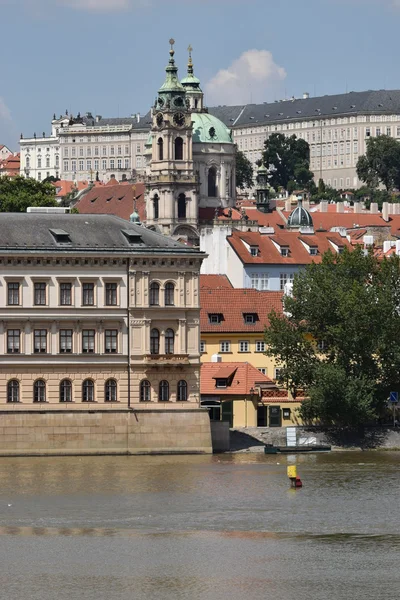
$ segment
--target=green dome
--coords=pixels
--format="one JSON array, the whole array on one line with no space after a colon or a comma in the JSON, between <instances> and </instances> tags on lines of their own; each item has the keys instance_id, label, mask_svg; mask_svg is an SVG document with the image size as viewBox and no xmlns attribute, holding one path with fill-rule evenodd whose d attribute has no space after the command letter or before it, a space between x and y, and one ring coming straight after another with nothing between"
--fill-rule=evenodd
<instances>
[{"instance_id":1,"label":"green dome","mask_svg":"<svg viewBox=\"0 0 400 600\"><path fill-rule=\"evenodd\" d=\"M287 225L288 228L313 227L313 221L311 215L302 205L302 201L299 199L298 205L291 213L288 218Z\"/></svg>"},{"instance_id":2,"label":"green dome","mask_svg":"<svg viewBox=\"0 0 400 600\"><path fill-rule=\"evenodd\" d=\"M193 112L191 116L193 123L193 143L219 143L226 144L224 143L232 144L233 142L231 132L225 125L224 123L215 117L207 113L197 113Z\"/></svg>"},{"instance_id":3,"label":"green dome","mask_svg":"<svg viewBox=\"0 0 400 600\"><path fill-rule=\"evenodd\" d=\"M188 87L192 87L201 92L200 85L200 81L197 77L192 74L188 74L187 77L186 77L181 80L181 84L186 88Z\"/></svg>"}]
</instances>

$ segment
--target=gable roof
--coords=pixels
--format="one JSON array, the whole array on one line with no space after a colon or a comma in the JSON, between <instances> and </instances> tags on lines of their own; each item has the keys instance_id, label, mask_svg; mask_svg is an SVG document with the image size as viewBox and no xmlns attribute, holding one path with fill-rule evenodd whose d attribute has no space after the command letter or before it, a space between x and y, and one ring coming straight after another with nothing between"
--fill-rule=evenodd
<instances>
[{"instance_id":1,"label":"gable roof","mask_svg":"<svg viewBox=\"0 0 400 600\"><path fill-rule=\"evenodd\" d=\"M246 362L236 362L222 363L206 362L201 365L200 380L200 389L201 395L238 395L236 396L250 395L252 389L256 394L256 385L274 385L272 380L250 364ZM232 378L229 385L225 388L216 388L216 378L226 379L230 376Z\"/></svg>"},{"instance_id":2,"label":"gable roof","mask_svg":"<svg viewBox=\"0 0 400 600\"><path fill-rule=\"evenodd\" d=\"M241 332L252 333L263 333L265 328L269 323L268 314L274 309L278 314L282 314L283 310L282 304L283 292L263 291L252 289L215 289L200 288L200 325L201 333ZM223 314L223 320L219 323L213 324L209 323L209 314ZM244 314L257 314L258 319L255 323L245 324Z\"/></svg>"},{"instance_id":3,"label":"gable roof","mask_svg":"<svg viewBox=\"0 0 400 600\"><path fill-rule=\"evenodd\" d=\"M200 275L200 288L217 289L226 288L231 289L233 287L230 281L226 275L220 274L213 274L209 275Z\"/></svg>"},{"instance_id":4,"label":"gable roof","mask_svg":"<svg viewBox=\"0 0 400 600\"><path fill-rule=\"evenodd\" d=\"M128 184L119 184L115 185L106 185L93 188L85 194L77 203L74 207L82 214L105 214L114 215L128 221L134 209L133 194L133 186ZM144 222L146 218L144 193L145 187L143 183L137 183L135 188L136 190L135 195L140 197L136 202L138 213L141 221Z\"/></svg>"}]
</instances>

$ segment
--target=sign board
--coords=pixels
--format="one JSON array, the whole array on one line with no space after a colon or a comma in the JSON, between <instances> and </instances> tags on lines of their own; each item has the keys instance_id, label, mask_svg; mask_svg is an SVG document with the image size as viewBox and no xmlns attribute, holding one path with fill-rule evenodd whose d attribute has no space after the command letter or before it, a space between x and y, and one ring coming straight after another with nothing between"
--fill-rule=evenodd
<instances>
[{"instance_id":1,"label":"sign board","mask_svg":"<svg viewBox=\"0 0 400 600\"><path fill-rule=\"evenodd\" d=\"M391 392L390 393L390 397L389 399L392 404L394 404L398 403L398 393L397 391L393 391Z\"/></svg>"},{"instance_id":2,"label":"sign board","mask_svg":"<svg viewBox=\"0 0 400 600\"><path fill-rule=\"evenodd\" d=\"M286 431L286 435L287 441L286 439L287 446L291 447L295 447L297 443L296 428L294 427L287 427Z\"/></svg>"},{"instance_id":3,"label":"sign board","mask_svg":"<svg viewBox=\"0 0 400 600\"><path fill-rule=\"evenodd\" d=\"M287 476L290 478L296 478L297 474L297 469L295 465L292 465L287 467Z\"/></svg>"}]
</instances>

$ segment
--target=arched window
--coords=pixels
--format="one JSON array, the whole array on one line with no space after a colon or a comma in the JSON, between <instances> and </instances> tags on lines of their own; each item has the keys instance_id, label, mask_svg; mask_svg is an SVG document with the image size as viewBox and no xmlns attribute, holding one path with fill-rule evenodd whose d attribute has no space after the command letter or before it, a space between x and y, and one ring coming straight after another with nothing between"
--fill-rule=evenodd
<instances>
[{"instance_id":1,"label":"arched window","mask_svg":"<svg viewBox=\"0 0 400 600\"><path fill-rule=\"evenodd\" d=\"M216 197L217 195L217 188L216 183L217 175L216 168L211 166L208 172L208 197Z\"/></svg>"},{"instance_id":2,"label":"arched window","mask_svg":"<svg viewBox=\"0 0 400 600\"><path fill-rule=\"evenodd\" d=\"M30 158L28 155L26 158L26 167L29 168L30 166Z\"/></svg>"},{"instance_id":3,"label":"arched window","mask_svg":"<svg viewBox=\"0 0 400 600\"><path fill-rule=\"evenodd\" d=\"M117 381L114 379L108 379L105 384L105 402L117 402Z\"/></svg>"},{"instance_id":4,"label":"arched window","mask_svg":"<svg viewBox=\"0 0 400 600\"><path fill-rule=\"evenodd\" d=\"M65 379L60 382L60 391L59 398L60 402L72 402L72 384L70 380L66 379Z\"/></svg>"},{"instance_id":5,"label":"arched window","mask_svg":"<svg viewBox=\"0 0 400 600\"><path fill-rule=\"evenodd\" d=\"M45 381L40 379L34 382L34 402L46 402L46 386Z\"/></svg>"},{"instance_id":6,"label":"arched window","mask_svg":"<svg viewBox=\"0 0 400 600\"><path fill-rule=\"evenodd\" d=\"M163 159L163 139L160 137L158 140L157 144L158 146L158 160L162 161Z\"/></svg>"},{"instance_id":7,"label":"arched window","mask_svg":"<svg viewBox=\"0 0 400 600\"><path fill-rule=\"evenodd\" d=\"M140 384L140 401L143 402L150 402L151 400L151 386L149 381L147 380L143 380Z\"/></svg>"},{"instance_id":8,"label":"arched window","mask_svg":"<svg viewBox=\"0 0 400 600\"><path fill-rule=\"evenodd\" d=\"M173 283L172 282L168 282L165 286L164 294L165 296L165 306L174 306L174 295L175 287Z\"/></svg>"},{"instance_id":9,"label":"arched window","mask_svg":"<svg viewBox=\"0 0 400 600\"><path fill-rule=\"evenodd\" d=\"M186 219L186 198L184 193L180 193L178 197L178 219Z\"/></svg>"},{"instance_id":10,"label":"arched window","mask_svg":"<svg viewBox=\"0 0 400 600\"><path fill-rule=\"evenodd\" d=\"M199 108L198 107L198 99L195 99L195 109Z\"/></svg>"},{"instance_id":11,"label":"arched window","mask_svg":"<svg viewBox=\"0 0 400 600\"><path fill-rule=\"evenodd\" d=\"M181 380L178 382L177 391L177 401L180 402L187 401L187 383L185 380Z\"/></svg>"},{"instance_id":12,"label":"arched window","mask_svg":"<svg viewBox=\"0 0 400 600\"><path fill-rule=\"evenodd\" d=\"M175 334L173 330L171 329L167 329L165 333L165 354L174 354L174 342Z\"/></svg>"},{"instance_id":13,"label":"arched window","mask_svg":"<svg viewBox=\"0 0 400 600\"><path fill-rule=\"evenodd\" d=\"M89 379L87 379L83 381L82 388L82 401L85 402L93 402L95 401L94 390L94 384L93 380Z\"/></svg>"},{"instance_id":14,"label":"arched window","mask_svg":"<svg viewBox=\"0 0 400 600\"><path fill-rule=\"evenodd\" d=\"M159 304L159 295L160 287L158 283L156 282L152 282L150 286L150 305L153 306L158 306Z\"/></svg>"},{"instance_id":15,"label":"arched window","mask_svg":"<svg viewBox=\"0 0 400 600\"><path fill-rule=\"evenodd\" d=\"M175 140L174 147L175 145L175 160L183 160L183 140L181 137L177 137Z\"/></svg>"},{"instance_id":16,"label":"arched window","mask_svg":"<svg viewBox=\"0 0 400 600\"><path fill-rule=\"evenodd\" d=\"M160 382L159 387L159 401L162 402L168 402L169 400L169 385L168 381L164 380Z\"/></svg>"},{"instance_id":17,"label":"arched window","mask_svg":"<svg viewBox=\"0 0 400 600\"><path fill-rule=\"evenodd\" d=\"M14 379L13 379L8 382L7 387L7 402L10 403L15 403L20 401L20 385L18 380Z\"/></svg>"},{"instance_id":18,"label":"arched window","mask_svg":"<svg viewBox=\"0 0 400 600\"><path fill-rule=\"evenodd\" d=\"M154 220L158 220L159 216L159 196L156 194L153 199L154 218Z\"/></svg>"},{"instance_id":19,"label":"arched window","mask_svg":"<svg viewBox=\"0 0 400 600\"><path fill-rule=\"evenodd\" d=\"M160 352L160 335L159 330L155 328L151 330L150 337L150 353L154 355L158 355Z\"/></svg>"}]
</instances>

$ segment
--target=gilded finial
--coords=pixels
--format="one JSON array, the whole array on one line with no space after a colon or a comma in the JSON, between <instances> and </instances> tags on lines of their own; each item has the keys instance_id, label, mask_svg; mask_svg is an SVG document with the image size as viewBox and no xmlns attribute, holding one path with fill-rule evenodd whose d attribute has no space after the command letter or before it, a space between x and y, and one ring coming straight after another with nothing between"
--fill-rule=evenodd
<instances>
[{"instance_id":1,"label":"gilded finial","mask_svg":"<svg viewBox=\"0 0 400 600\"><path fill-rule=\"evenodd\" d=\"M169 53L172 60L173 58L175 53L174 48L175 41L172 37L169 41L171 47Z\"/></svg>"},{"instance_id":2,"label":"gilded finial","mask_svg":"<svg viewBox=\"0 0 400 600\"><path fill-rule=\"evenodd\" d=\"M189 65L192 65L192 54L191 54L193 50L192 46L189 43L188 49L187 49L189 53Z\"/></svg>"}]
</instances>

